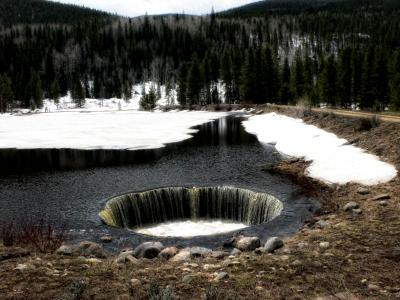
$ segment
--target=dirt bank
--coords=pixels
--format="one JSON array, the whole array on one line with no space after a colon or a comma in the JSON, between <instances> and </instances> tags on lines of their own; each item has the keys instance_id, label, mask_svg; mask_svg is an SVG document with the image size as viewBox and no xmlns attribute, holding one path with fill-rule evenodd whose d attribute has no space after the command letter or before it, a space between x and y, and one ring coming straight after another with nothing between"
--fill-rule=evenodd
<instances>
[{"instance_id":1,"label":"dirt bank","mask_svg":"<svg viewBox=\"0 0 400 300\"><path fill-rule=\"evenodd\" d=\"M221 260L210 258L183 263L173 263L160 260L140 260L137 264L116 266L111 258L95 261L79 258L60 257L53 254L30 254L20 258L8 259L0 262L0 299L149 299L152 295L173 294L179 299L400 299L400 181L398 177L389 183L363 189L358 185L330 186L311 180L303 175L307 162L294 160L285 162L265 171L286 174L303 187L305 193L320 197L323 205L315 217L307 223L298 234L285 240L285 247L274 254L245 253L237 257ZM291 116L303 118L306 122L335 133L340 136L393 164L400 170L400 124L367 119L353 118L326 113L311 112L307 110L280 108L278 112ZM359 204L361 211L354 212L344 211L343 206L352 200ZM216 282L214 272L226 272L227 276ZM269 112L278 108L258 107L258 111ZM375 196L383 194L385 199L373 200ZM0 246L0 254L11 250ZM174 299L166 297L157 299Z\"/></svg>"}]
</instances>

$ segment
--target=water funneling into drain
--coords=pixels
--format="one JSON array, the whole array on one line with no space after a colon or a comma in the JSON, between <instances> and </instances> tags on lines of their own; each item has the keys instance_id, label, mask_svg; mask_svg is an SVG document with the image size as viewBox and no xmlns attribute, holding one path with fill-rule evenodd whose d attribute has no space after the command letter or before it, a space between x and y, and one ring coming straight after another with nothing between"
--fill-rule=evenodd
<instances>
[{"instance_id":1,"label":"water funneling into drain","mask_svg":"<svg viewBox=\"0 0 400 300\"><path fill-rule=\"evenodd\" d=\"M169 187L134 193L130 193L115 197L108 201L100 216L106 224L115 227L131 229L139 233L157 236L176 236L185 237L216 234L232 231L270 221L279 215L283 208L281 201L271 195L233 187Z\"/></svg>"}]
</instances>

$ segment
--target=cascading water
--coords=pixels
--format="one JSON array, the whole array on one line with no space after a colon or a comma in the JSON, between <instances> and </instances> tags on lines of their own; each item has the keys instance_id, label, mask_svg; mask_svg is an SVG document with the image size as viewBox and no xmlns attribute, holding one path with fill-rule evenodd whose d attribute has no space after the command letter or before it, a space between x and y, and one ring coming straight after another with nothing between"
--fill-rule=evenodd
<instances>
[{"instance_id":1,"label":"cascading water","mask_svg":"<svg viewBox=\"0 0 400 300\"><path fill-rule=\"evenodd\" d=\"M100 216L106 224L114 227L136 229L137 232L162 236L187 236L212 234L235 230L249 226L257 225L271 220L281 214L283 207L281 201L271 195L233 187L168 187L136 193L130 193L116 197L108 201ZM156 224L164 224L156 228L140 230L140 228ZM167 224L167 222L177 222Z\"/></svg>"}]
</instances>

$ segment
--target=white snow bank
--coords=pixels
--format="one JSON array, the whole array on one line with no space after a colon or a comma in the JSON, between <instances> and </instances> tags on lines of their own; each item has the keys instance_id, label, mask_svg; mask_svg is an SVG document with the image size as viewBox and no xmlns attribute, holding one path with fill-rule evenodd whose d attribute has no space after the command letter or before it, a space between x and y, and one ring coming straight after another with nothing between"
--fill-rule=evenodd
<instances>
[{"instance_id":1,"label":"white snow bank","mask_svg":"<svg viewBox=\"0 0 400 300\"><path fill-rule=\"evenodd\" d=\"M188 237L210 235L219 234L241 229L249 226L241 223L232 223L221 221L179 221L177 222L165 223L150 227L139 229L134 231L138 233L161 237Z\"/></svg>"},{"instance_id":2,"label":"white snow bank","mask_svg":"<svg viewBox=\"0 0 400 300\"><path fill-rule=\"evenodd\" d=\"M178 112L156 113L137 111L118 111L116 112L89 112L85 113L73 112L46 113L23 116L10 116L6 118L0 118L0 148L15 148L22 149L45 148L101 149L125 149L129 150L140 149L151 149L163 147L165 144L189 139L196 130L190 128L227 115L223 113L201 112Z\"/></svg>"},{"instance_id":3,"label":"white snow bank","mask_svg":"<svg viewBox=\"0 0 400 300\"><path fill-rule=\"evenodd\" d=\"M312 162L307 170L307 174L311 177L329 183L345 184L351 182L367 185L372 185L387 182L396 177L397 173L395 167L387 163L380 161L378 157L366 153L361 149L350 145L346 145L347 141L314 126L305 124L302 120L288 117L274 113L270 113L251 117L248 121L243 122L245 129L250 133L257 135L260 142L267 144L274 144L277 150L282 153L291 156L305 159Z\"/></svg>"}]
</instances>

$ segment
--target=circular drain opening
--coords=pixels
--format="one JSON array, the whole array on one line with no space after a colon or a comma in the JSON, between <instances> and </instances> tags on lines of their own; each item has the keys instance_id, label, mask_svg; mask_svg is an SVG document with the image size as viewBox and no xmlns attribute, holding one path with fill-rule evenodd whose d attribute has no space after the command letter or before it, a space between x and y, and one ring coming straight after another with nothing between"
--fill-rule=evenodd
<instances>
[{"instance_id":1,"label":"circular drain opening","mask_svg":"<svg viewBox=\"0 0 400 300\"><path fill-rule=\"evenodd\" d=\"M267 222L275 218L282 212L283 206L281 201L271 195L233 187L167 187L135 193L130 193L115 197L109 200L100 214L101 219L109 226L131 229L138 233L163 237L170 236L185 237L216 234L233 231Z\"/></svg>"}]
</instances>

